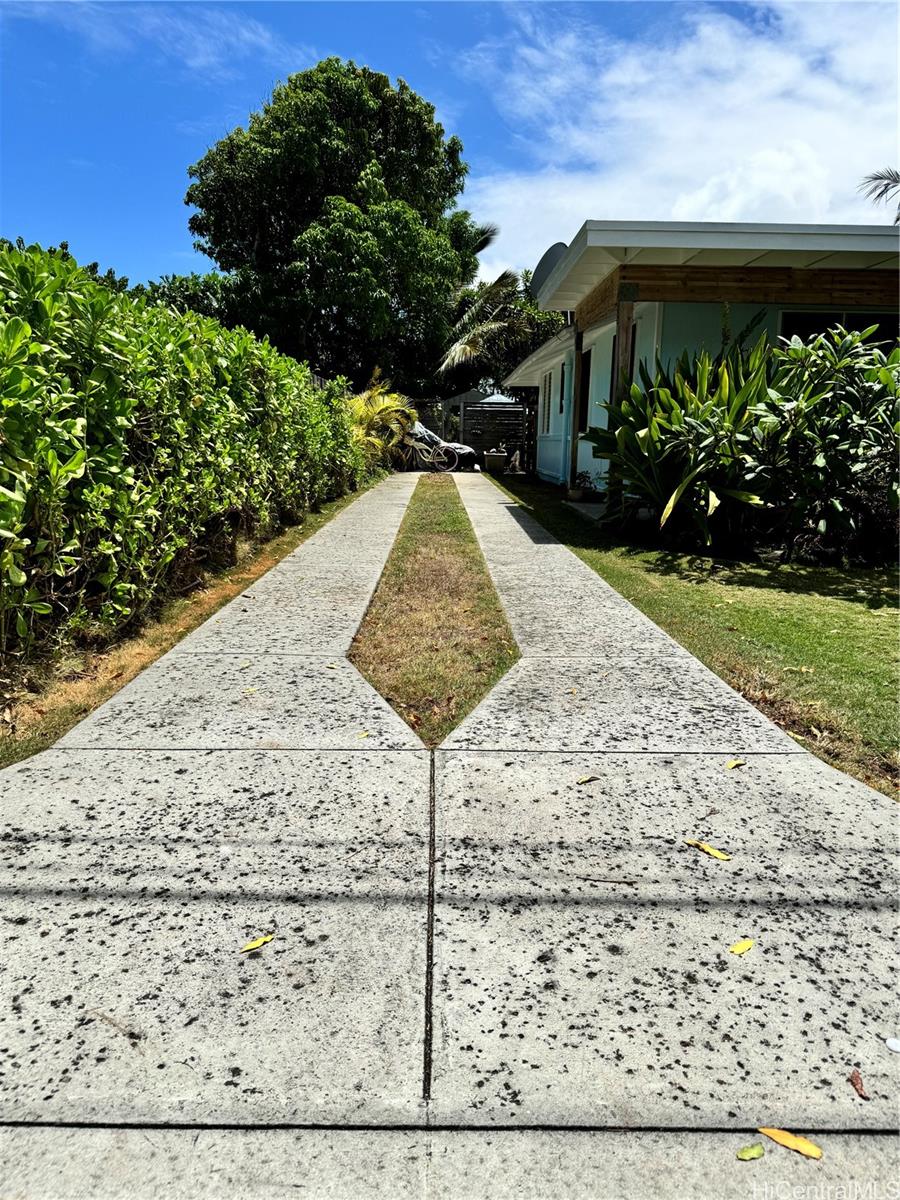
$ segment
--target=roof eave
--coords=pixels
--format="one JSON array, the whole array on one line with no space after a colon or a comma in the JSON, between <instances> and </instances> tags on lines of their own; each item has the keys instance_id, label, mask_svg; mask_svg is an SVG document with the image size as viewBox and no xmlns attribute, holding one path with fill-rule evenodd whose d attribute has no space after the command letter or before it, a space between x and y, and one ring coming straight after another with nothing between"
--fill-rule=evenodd
<instances>
[{"instance_id":1,"label":"roof eave","mask_svg":"<svg viewBox=\"0 0 900 1200\"><path fill-rule=\"evenodd\" d=\"M586 294L619 266L658 252L683 267L702 254L748 255L742 266L767 265L760 261L768 255L798 255L802 259L794 265L814 268L818 261L832 266L834 257L847 253L856 257L846 265L854 269L889 269L897 263L898 233L896 226L880 226L657 222L585 222L539 292L538 303L545 310L570 311ZM863 265L858 261L861 254L870 259Z\"/></svg>"},{"instance_id":2,"label":"roof eave","mask_svg":"<svg viewBox=\"0 0 900 1200\"><path fill-rule=\"evenodd\" d=\"M543 368L554 361L559 352L567 348L569 343L574 341L575 330L573 325L568 325L544 343L523 361L506 377L502 381L504 387L519 387L536 386Z\"/></svg>"}]
</instances>

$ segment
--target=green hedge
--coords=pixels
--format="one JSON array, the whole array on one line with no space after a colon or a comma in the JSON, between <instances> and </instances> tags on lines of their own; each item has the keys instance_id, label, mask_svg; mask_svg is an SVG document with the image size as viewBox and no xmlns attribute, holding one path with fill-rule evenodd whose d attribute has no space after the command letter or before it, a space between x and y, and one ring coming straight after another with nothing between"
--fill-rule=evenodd
<instances>
[{"instance_id":1,"label":"green hedge","mask_svg":"<svg viewBox=\"0 0 900 1200\"><path fill-rule=\"evenodd\" d=\"M165 593L184 564L234 536L236 530L267 531L356 486L363 471L362 453L353 436L343 381L316 388L307 366L279 353L243 329L227 331L213 320L109 292L67 257L37 248L4 246L0 256L0 653L25 650L35 637L54 630L108 637L122 630Z\"/></svg>"}]
</instances>

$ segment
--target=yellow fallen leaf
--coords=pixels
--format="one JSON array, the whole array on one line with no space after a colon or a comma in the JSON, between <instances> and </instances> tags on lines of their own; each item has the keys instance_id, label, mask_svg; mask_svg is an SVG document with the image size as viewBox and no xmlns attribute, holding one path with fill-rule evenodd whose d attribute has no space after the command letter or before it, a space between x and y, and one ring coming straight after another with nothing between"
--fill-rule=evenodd
<instances>
[{"instance_id":1,"label":"yellow fallen leaf","mask_svg":"<svg viewBox=\"0 0 900 1200\"><path fill-rule=\"evenodd\" d=\"M712 846L704 842L684 838L685 844L694 847L711 856L719 860L726 861L731 859L731 855Z\"/></svg>"},{"instance_id":2,"label":"yellow fallen leaf","mask_svg":"<svg viewBox=\"0 0 900 1200\"><path fill-rule=\"evenodd\" d=\"M759 1127L758 1132L768 1137L777 1143L787 1148L795 1151L809 1158L818 1159L822 1158L822 1150L812 1142L801 1136L775 1128Z\"/></svg>"},{"instance_id":3,"label":"yellow fallen leaf","mask_svg":"<svg viewBox=\"0 0 900 1200\"><path fill-rule=\"evenodd\" d=\"M256 693L259 689L255 687L249 687L242 690L245 695L250 695Z\"/></svg>"},{"instance_id":4,"label":"yellow fallen leaf","mask_svg":"<svg viewBox=\"0 0 900 1200\"><path fill-rule=\"evenodd\" d=\"M337 664L333 663L329 663L327 664L326 665L326 669L335 670L337 669Z\"/></svg>"},{"instance_id":5,"label":"yellow fallen leaf","mask_svg":"<svg viewBox=\"0 0 900 1200\"><path fill-rule=\"evenodd\" d=\"M242 671L248 669L252 664L249 660L240 664L239 669Z\"/></svg>"},{"instance_id":6,"label":"yellow fallen leaf","mask_svg":"<svg viewBox=\"0 0 900 1200\"><path fill-rule=\"evenodd\" d=\"M273 940L275 934L267 934L259 937L249 942L241 948L241 953L252 951L258 949L267 943Z\"/></svg>"},{"instance_id":7,"label":"yellow fallen leaf","mask_svg":"<svg viewBox=\"0 0 900 1200\"><path fill-rule=\"evenodd\" d=\"M577 694L578 689L573 687L573 688L569 689L570 694Z\"/></svg>"},{"instance_id":8,"label":"yellow fallen leaf","mask_svg":"<svg viewBox=\"0 0 900 1200\"><path fill-rule=\"evenodd\" d=\"M730 759L726 764L726 768L730 770L745 766L746 766L745 760L737 759Z\"/></svg>"},{"instance_id":9,"label":"yellow fallen leaf","mask_svg":"<svg viewBox=\"0 0 900 1200\"><path fill-rule=\"evenodd\" d=\"M581 777L576 780L577 785L581 785L586 784L590 782L596 781L600 778L595 775L586 775Z\"/></svg>"},{"instance_id":10,"label":"yellow fallen leaf","mask_svg":"<svg viewBox=\"0 0 900 1200\"><path fill-rule=\"evenodd\" d=\"M743 955L753 947L755 943L754 939L748 939L750 938L740 940L729 947L730 952L737 955Z\"/></svg>"},{"instance_id":11,"label":"yellow fallen leaf","mask_svg":"<svg viewBox=\"0 0 900 1200\"><path fill-rule=\"evenodd\" d=\"M361 739L370 737L369 731L362 731L358 733L357 737Z\"/></svg>"}]
</instances>

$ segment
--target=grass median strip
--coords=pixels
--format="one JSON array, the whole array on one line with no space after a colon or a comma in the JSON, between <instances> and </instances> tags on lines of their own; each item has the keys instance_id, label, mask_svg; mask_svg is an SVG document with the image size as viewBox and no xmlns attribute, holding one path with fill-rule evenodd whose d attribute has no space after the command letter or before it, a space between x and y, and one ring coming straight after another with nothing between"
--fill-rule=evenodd
<instances>
[{"instance_id":1,"label":"grass median strip","mask_svg":"<svg viewBox=\"0 0 900 1200\"><path fill-rule=\"evenodd\" d=\"M406 513L387 564L349 655L355 666L429 746L437 746L520 656L452 475L426 475L421 478Z\"/></svg>"},{"instance_id":2,"label":"grass median strip","mask_svg":"<svg viewBox=\"0 0 900 1200\"><path fill-rule=\"evenodd\" d=\"M671 552L630 543L589 523L565 504L558 490L506 476L501 488L619 592L798 741L829 763L891 795L898 781L898 712L897 597L895 572L733 561Z\"/></svg>"}]
</instances>

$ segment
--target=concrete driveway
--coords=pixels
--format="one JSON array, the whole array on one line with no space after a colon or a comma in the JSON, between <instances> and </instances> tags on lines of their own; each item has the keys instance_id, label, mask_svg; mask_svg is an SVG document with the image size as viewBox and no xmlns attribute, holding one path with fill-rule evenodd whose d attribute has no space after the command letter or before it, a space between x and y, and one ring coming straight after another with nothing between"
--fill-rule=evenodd
<instances>
[{"instance_id":1,"label":"concrete driveway","mask_svg":"<svg viewBox=\"0 0 900 1200\"><path fill-rule=\"evenodd\" d=\"M0 1017L0 1197L273 1196L742 1197L768 1187L886 1186L896 1176L897 1062L884 1040L900 1036L890 940L897 935L894 804L815 760L651 623L481 476L457 481L523 657L438 751L431 754L345 659L417 480L398 475L370 491L47 752L0 775L5 847L1 882L5 936ZM763 1161L739 1163L734 1155L760 1125L792 1128L817 1140L825 1156L815 1163L771 1144ZM847 1080L859 1068L870 1099L862 1101ZM715 859L686 841L709 843L731 857ZM240 953L250 939L271 934L259 950ZM750 937L753 948L737 956L728 947Z\"/></svg>"}]
</instances>

